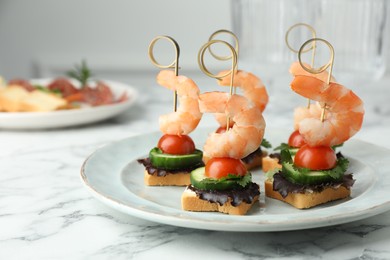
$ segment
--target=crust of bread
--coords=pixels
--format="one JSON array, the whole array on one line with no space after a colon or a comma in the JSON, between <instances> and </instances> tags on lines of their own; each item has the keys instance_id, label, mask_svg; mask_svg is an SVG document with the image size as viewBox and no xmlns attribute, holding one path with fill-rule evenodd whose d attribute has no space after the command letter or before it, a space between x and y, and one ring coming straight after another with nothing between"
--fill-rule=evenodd
<instances>
[{"instance_id":1,"label":"crust of bread","mask_svg":"<svg viewBox=\"0 0 390 260\"><path fill-rule=\"evenodd\" d=\"M252 161L249 163L245 163L244 161L244 164L248 170L254 169L262 166L262 161L265 156L267 156L268 153L266 151L262 151L262 155L258 155L254 157Z\"/></svg>"},{"instance_id":2,"label":"crust of bread","mask_svg":"<svg viewBox=\"0 0 390 260\"><path fill-rule=\"evenodd\" d=\"M329 187L320 192L316 192L294 193L289 193L286 198L283 198L278 191L273 191L273 181L269 180L265 180L265 192L266 196L275 199L285 202L299 209L305 209L309 208L332 201L349 197L350 195L350 190L342 186L336 189Z\"/></svg>"},{"instance_id":3,"label":"crust of bread","mask_svg":"<svg viewBox=\"0 0 390 260\"><path fill-rule=\"evenodd\" d=\"M169 172L166 176L162 176L150 175L145 169L144 174L144 181L145 185L152 186L186 186L190 185L190 173L188 172L180 172L172 174L169 174Z\"/></svg>"},{"instance_id":4,"label":"crust of bread","mask_svg":"<svg viewBox=\"0 0 390 260\"><path fill-rule=\"evenodd\" d=\"M262 158L262 170L263 172L267 172L276 168L281 169L282 167L282 165L278 163L278 159L276 158L272 158L268 156L266 156Z\"/></svg>"},{"instance_id":5,"label":"crust of bread","mask_svg":"<svg viewBox=\"0 0 390 260\"><path fill-rule=\"evenodd\" d=\"M258 200L259 196L256 196L252 202L248 204L244 202L237 206L232 206L230 197L227 202L222 205L218 203L210 202L206 200L203 200L198 197L195 192L187 188L186 189L181 196L182 209L187 211L204 212L219 212L231 215L245 215L253 205Z\"/></svg>"}]
</instances>

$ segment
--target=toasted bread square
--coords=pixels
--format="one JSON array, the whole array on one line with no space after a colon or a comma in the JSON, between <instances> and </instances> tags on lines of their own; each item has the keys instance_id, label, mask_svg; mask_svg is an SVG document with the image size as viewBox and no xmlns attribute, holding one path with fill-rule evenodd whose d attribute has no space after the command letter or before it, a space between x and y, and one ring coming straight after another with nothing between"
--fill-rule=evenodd
<instances>
[{"instance_id":1,"label":"toasted bread square","mask_svg":"<svg viewBox=\"0 0 390 260\"><path fill-rule=\"evenodd\" d=\"M182 209L187 211L204 212L219 212L232 215L245 215L259 198L259 196L257 196L253 199L252 203L247 203L243 202L237 206L232 206L230 197L227 202L222 205L216 202L208 202L210 201L200 199L195 192L191 190L187 187L183 193L181 199Z\"/></svg>"},{"instance_id":2,"label":"toasted bread square","mask_svg":"<svg viewBox=\"0 0 390 260\"><path fill-rule=\"evenodd\" d=\"M305 209L309 208L332 201L341 199L346 198L350 196L350 190L343 186L338 187L340 188L335 189L331 187L327 188L320 192L291 193L288 194L284 199L279 192L273 190L273 180L265 180L265 196L282 201L287 203L299 209Z\"/></svg>"},{"instance_id":3,"label":"toasted bread square","mask_svg":"<svg viewBox=\"0 0 390 260\"><path fill-rule=\"evenodd\" d=\"M152 186L186 186L190 184L190 173L188 172L183 172L168 174L166 176L162 176L150 175L145 169L144 174L144 181L145 185Z\"/></svg>"}]
</instances>

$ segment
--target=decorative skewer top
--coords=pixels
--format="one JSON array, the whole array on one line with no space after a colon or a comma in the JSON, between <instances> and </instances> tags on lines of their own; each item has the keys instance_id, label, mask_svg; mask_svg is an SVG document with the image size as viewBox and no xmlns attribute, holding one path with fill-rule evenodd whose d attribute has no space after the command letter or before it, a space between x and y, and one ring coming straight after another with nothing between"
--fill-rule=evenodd
<instances>
[{"instance_id":1,"label":"decorative skewer top","mask_svg":"<svg viewBox=\"0 0 390 260\"><path fill-rule=\"evenodd\" d=\"M329 68L328 77L327 82L325 83L329 84L332 76L333 65L334 61L334 49L332 45L327 41L321 38L313 38L308 40L300 47L300 48L298 52L298 58L299 62L303 69L310 73L314 74L318 74L324 71ZM304 53L304 48L309 44L313 42L317 42L318 41L325 43L329 48L330 52L330 58L327 64L324 65L317 69L313 67L308 69L302 61L301 54Z\"/></svg>"},{"instance_id":2,"label":"decorative skewer top","mask_svg":"<svg viewBox=\"0 0 390 260\"><path fill-rule=\"evenodd\" d=\"M234 47L233 47L228 43L224 41L220 40L210 40L210 41L203 45L200 50L198 54L198 63L201 70L208 76L220 80L225 77L230 75L230 97L234 92L234 88L233 84L234 80L234 75L236 74L237 68L237 53ZM216 75L210 72L206 66L205 67L204 59L204 55L206 51L206 50L210 50L210 47L215 44L221 44L227 46L230 51L231 56L227 56L231 59L232 63L231 64L231 69L226 73L222 75ZM228 116L227 118L227 131L229 128L230 123L230 119ZM217 56L217 57L213 55L217 60L226 60L228 59L223 59L219 56Z\"/></svg>"},{"instance_id":3,"label":"decorative skewer top","mask_svg":"<svg viewBox=\"0 0 390 260\"><path fill-rule=\"evenodd\" d=\"M210 35L209 40L210 41L212 41L215 37L216 36L220 34L228 34L232 36L235 44L234 47L237 57L239 56L239 43L238 38L234 33L230 31L225 29L220 29L222 30L219 30ZM220 56L216 54L212 51L211 47L209 47L209 51L212 56L216 59L219 60L223 60L221 61L232 59L232 55L224 56Z\"/></svg>"},{"instance_id":4,"label":"decorative skewer top","mask_svg":"<svg viewBox=\"0 0 390 260\"><path fill-rule=\"evenodd\" d=\"M311 32L312 34L312 38L316 38L316 33L315 29L311 26L305 23L297 23L289 28L286 33L285 37L285 41L287 46L292 52L297 53L300 51L293 48L289 42L289 35L292 30L298 27L304 27L308 28ZM312 50L312 55L311 66L314 66L314 62L316 45L314 41L309 49L304 50L300 52L305 53L311 50Z\"/></svg>"},{"instance_id":5,"label":"decorative skewer top","mask_svg":"<svg viewBox=\"0 0 390 260\"><path fill-rule=\"evenodd\" d=\"M293 48L289 42L289 35L292 30L298 27L304 27L308 28L311 32L312 34L312 38L316 38L316 33L315 29L311 26L305 23L297 23L289 28L286 33L285 37L285 41L288 48L293 52L298 54L300 51ZM311 50L312 50L311 65L311 67L314 67L315 56L316 52L316 44L314 41L310 48L301 51L301 53L305 53ZM308 99L307 109L308 108L310 108L310 99Z\"/></svg>"},{"instance_id":6,"label":"decorative skewer top","mask_svg":"<svg viewBox=\"0 0 390 260\"><path fill-rule=\"evenodd\" d=\"M170 68L174 68L175 71L175 75L178 76L179 67L179 63L180 49L178 44L172 37L168 36L156 36L151 42L148 49L148 54L151 61L156 67L164 69ZM175 57L173 61L173 62L168 65L163 65L157 62L155 58L153 52L156 42L161 39L163 39L167 40L172 43L175 49ZM174 91L174 110L176 113L177 109L177 93L178 92Z\"/></svg>"},{"instance_id":7,"label":"decorative skewer top","mask_svg":"<svg viewBox=\"0 0 390 260\"><path fill-rule=\"evenodd\" d=\"M176 76L178 75L179 65L179 63L180 49L178 44L172 37L168 36L156 36L151 42L149 46L148 51L149 57L151 61L156 67L164 69L169 68L174 68ZM161 39L165 39L172 43L175 49L175 58L171 64L167 65L163 65L157 62L157 61L154 56L153 52L156 42L160 40Z\"/></svg>"},{"instance_id":8,"label":"decorative skewer top","mask_svg":"<svg viewBox=\"0 0 390 260\"><path fill-rule=\"evenodd\" d=\"M231 77L230 92L233 93L233 85L234 75L237 69L237 58L238 60L237 54L234 48L228 43L224 41L220 40L211 40L202 46L198 54L198 63L200 68L207 76L218 79L221 79L229 75L231 75ZM207 50L208 50L210 46L214 45L215 44L222 44L229 48L231 54L230 57L231 61L232 61L231 65L231 69L226 73L222 75L217 75L210 72L206 66L204 60L204 55L206 51ZM217 59L220 60L222 59Z\"/></svg>"},{"instance_id":9,"label":"decorative skewer top","mask_svg":"<svg viewBox=\"0 0 390 260\"><path fill-rule=\"evenodd\" d=\"M334 61L334 49L332 45L327 41L321 38L314 38L309 40L308 40L301 46L299 51L298 54L298 59L300 64L304 70L310 73L314 74L318 74L324 71L329 68L327 82L326 80L326 84L330 84L331 79L332 77L332 73ZM325 43L329 48L330 52L330 58L327 64L324 65L319 68L313 68L315 67L310 68L306 67L304 63L302 61L301 54L302 54L305 47L309 44L313 42L317 42L318 41ZM321 116L322 123L325 119L325 112L327 104L323 104Z\"/></svg>"}]
</instances>

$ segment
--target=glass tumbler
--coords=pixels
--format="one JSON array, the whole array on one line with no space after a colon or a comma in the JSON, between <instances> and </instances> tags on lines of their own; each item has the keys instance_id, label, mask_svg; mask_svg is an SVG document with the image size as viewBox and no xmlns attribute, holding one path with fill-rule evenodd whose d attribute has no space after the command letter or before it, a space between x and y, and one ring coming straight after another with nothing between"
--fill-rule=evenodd
<instances>
[{"instance_id":1,"label":"glass tumbler","mask_svg":"<svg viewBox=\"0 0 390 260\"><path fill-rule=\"evenodd\" d=\"M267 80L272 80L287 72L290 64L298 59L297 54L288 49L285 40L286 31L293 25L297 23L305 23L311 25L316 31L317 37L325 39L333 45L335 52L333 74L339 82L358 83L370 82L379 79L384 74L386 67L386 55L390 30L389 25L390 1L386 0L320 0L314 1L306 0L231 0L233 30L240 40L240 52L239 63L241 68L256 72ZM307 40L312 37L308 30L305 34L303 30L290 35L289 42L297 49ZM318 68L327 62L326 58L320 57L330 53L322 53L318 50L316 56L325 63L315 64Z\"/></svg>"}]
</instances>

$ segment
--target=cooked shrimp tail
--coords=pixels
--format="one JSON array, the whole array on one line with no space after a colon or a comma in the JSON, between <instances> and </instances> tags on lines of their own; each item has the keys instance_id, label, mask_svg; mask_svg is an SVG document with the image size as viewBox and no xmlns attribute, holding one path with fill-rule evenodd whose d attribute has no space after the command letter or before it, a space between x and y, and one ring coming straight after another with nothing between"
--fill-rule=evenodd
<instances>
[{"instance_id":1,"label":"cooked shrimp tail","mask_svg":"<svg viewBox=\"0 0 390 260\"><path fill-rule=\"evenodd\" d=\"M260 78L251 73L239 70L234 74L234 79L233 86L241 88L244 96L248 99L263 112L265 109L269 99L268 94L264 85ZM221 126L226 126L227 121L226 120L226 116L222 114L215 114L216 119ZM218 84L222 86L230 86L230 77L224 77L220 80L218 80ZM217 76L225 75L229 71L220 71Z\"/></svg>"},{"instance_id":2,"label":"cooked shrimp tail","mask_svg":"<svg viewBox=\"0 0 390 260\"><path fill-rule=\"evenodd\" d=\"M202 116L202 114L199 109L198 96L199 98L199 89L193 80L182 75L176 76L174 72L170 70L161 70L157 77L157 81L160 85L172 90L176 90L180 105L175 112L160 116L159 121L161 131L166 134L183 135L187 135L195 129L199 123Z\"/></svg>"},{"instance_id":3,"label":"cooked shrimp tail","mask_svg":"<svg viewBox=\"0 0 390 260\"><path fill-rule=\"evenodd\" d=\"M324 145L331 146L337 145L343 143L357 133L361 129L364 115L363 101L353 92L342 85L332 82L328 84L314 77L306 76L296 76L291 84L292 90L305 97L319 102L322 108L325 106L325 118L323 121L319 116L305 118L299 121L297 125L300 133L308 144L312 146Z\"/></svg>"},{"instance_id":4,"label":"cooked shrimp tail","mask_svg":"<svg viewBox=\"0 0 390 260\"><path fill-rule=\"evenodd\" d=\"M320 118L321 116L321 107L319 103L317 102L315 103L311 103L308 108L307 106L304 107L297 107L294 111L294 129L297 130L299 129L299 123L303 120L307 118Z\"/></svg>"},{"instance_id":5,"label":"cooked shrimp tail","mask_svg":"<svg viewBox=\"0 0 390 260\"><path fill-rule=\"evenodd\" d=\"M227 116L231 118L235 123L229 130L223 133L211 133L206 141L203 151L205 162L208 158L219 157L228 157L240 159L246 156L255 150L260 146L264 134L265 126L265 122L260 109L246 98L239 95L234 95L230 96L228 93L220 92L209 92L200 95L199 100L201 112L218 113L223 113L226 119Z\"/></svg>"},{"instance_id":6,"label":"cooked shrimp tail","mask_svg":"<svg viewBox=\"0 0 390 260\"><path fill-rule=\"evenodd\" d=\"M289 72L294 76L309 76L314 77L324 82L327 82L329 74L325 69L323 72L317 74L313 74L307 71L303 68L299 62L294 62L290 67ZM305 63L303 63L305 67L312 69L310 68L312 68L309 64ZM332 75L330 81L332 82L336 82L336 80Z\"/></svg>"},{"instance_id":7,"label":"cooked shrimp tail","mask_svg":"<svg viewBox=\"0 0 390 260\"><path fill-rule=\"evenodd\" d=\"M243 91L243 95L252 102L263 112L267 104L269 99L268 94L264 85L260 78L249 72L241 71L243 70L237 70L234 76L233 86L241 88ZM222 86L230 86L230 77L224 77L220 80L218 80L218 84ZM228 71L221 71L218 75L220 76L226 74Z\"/></svg>"}]
</instances>

